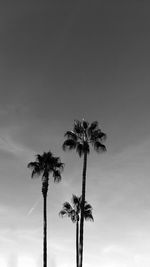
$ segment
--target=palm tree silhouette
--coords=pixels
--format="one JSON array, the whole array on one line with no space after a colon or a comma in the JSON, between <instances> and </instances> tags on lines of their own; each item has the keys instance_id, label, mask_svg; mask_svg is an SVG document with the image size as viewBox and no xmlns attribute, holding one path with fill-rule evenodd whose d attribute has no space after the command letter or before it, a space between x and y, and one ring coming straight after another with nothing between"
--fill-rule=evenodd
<instances>
[{"instance_id":1,"label":"palm tree silhouette","mask_svg":"<svg viewBox=\"0 0 150 267\"><path fill-rule=\"evenodd\" d=\"M71 198L72 206L69 202L65 202L63 205L63 207L59 214L61 217L67 216L71 219L73 223L76 223L76 266L79 267L79 231L79 224L81 213L81 209L82 197L77 197L76 195L72 195L72 200ZM84 210L84 219L86 220L90 220L94 221L92 213L92 206L85 201Z\"/></svg>"},{"instance_id":2,"label":"palm tree silhouette","mask_svg":"<svg viewBox=\"0 0 150 267\"><path fill-rule=\"evenodd\" d=\"M41 176L42 180L42 187L43 201L44 199L43 206L43 218L44 222L43 229L43 267L47 267L47 197L49 182L49 176L52 172L53 179L54 177L54 182L60 182L61 178L61 173L64 167L64 166L63 162L62 164L59 157L54 157L52 153L49 151L50 152L45 152L41 155L37 154L36 157L36 161L32 162L31 162L26 166L32 170L31 177L32 178Z\"/></svg>"},{"instance_id":3,"label":"palm tree silhouette","mask_svg":"<svg viewBox=\"0 0 150 267\"><path fill-rule=\"evenodd\" d=\"M83 257L83 239L84 219L84 206L85 202L86 184L86 180L87 160L87 156L90 152L90 145L91 147L91 144L96 152L101 152L106 151L105 145L101 143L106 139L106 134L101 131L98 126L98 122L96 121L95 121L90 124L86 121L83 119L82 121L76 120L74 122L74 126L72 131L67 131L65 134L66 139L63 144L63 150L70 150L75 149L76 151L79 155L81 158L83 155L83 162L82 183L82 195L81 210L80 231L80 235L79 260L79 266L82 267Z\"/></svg>"}]
</instances>

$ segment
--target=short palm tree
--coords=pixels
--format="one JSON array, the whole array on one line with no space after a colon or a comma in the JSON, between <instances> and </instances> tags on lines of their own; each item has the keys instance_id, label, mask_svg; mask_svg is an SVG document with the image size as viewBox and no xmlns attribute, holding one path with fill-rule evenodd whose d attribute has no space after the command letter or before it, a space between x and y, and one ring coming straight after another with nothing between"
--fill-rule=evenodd
<instances>
[{"instance_id":1,"label":"short palm tree","mask_svg":"<svg viewBox=\"0 0 150 267\"><path fill-rule=\"evenodd\" d=\"M67 131L65 134L66 139L63 144L63 149L66 150L70 150L75 149L79 156L82 157L83 155L83 163L82 184L82 196L81 211L80 232L80 244L79 255L80 259L79 261L80 267L82 267L83 255L83 240L84 218L84 208L85 202L86 184L86 180L87 160L87 156L90 152L90 146L94 146L93 147L96 152L102 152L106 151L106 148L103 142L106 138L106 134L101 131L98 126L98 122L96 121L95 121L90 124L86 121L83 119L82 121L76 120L74 122L74 126L72 131Z\"/></svg>"},{"instance_id":2,"label":"short palm tree","mask_svg":"<svg viewBox=\"0 0 150 267\"><path fill-rule=\"evenodd\" d=\"M45 152L41 155L37 154L36 157L36 161L32 162L29 163L28 166L32 171L31 177L37 177L41 176L42 180L42 187L43 201L44 199L43 206L43 217L44 221L43 238L43 267L47 267L47 196L49 181L49 176L51 173L54 179L54 182L59 182L61 179L61 173L64 167L64 166L63 162L62 164L59 157L54 157L52 153L49 151L50 152Z\"/></svg>"},{"instance_id":3,"label":"short palm tree","mask_svg":"<svg viewBox=\"0 0 150 267\"><path fill-rule=\"evenodd\" d=\"M81 213L81 209L82 197L78 197L75 195L73 195L71 200L72 204L72 206L69 202L65 202L63 205L63 207L59 214L59 215L63 216L61 217L67 216L71 219L73 223L76 223L76 266L79 267L79 224ZM93 219L92 210L92 206L85 201L84 210L84 219L87 220L95 220Z\"/></svg>"}]
</instances>

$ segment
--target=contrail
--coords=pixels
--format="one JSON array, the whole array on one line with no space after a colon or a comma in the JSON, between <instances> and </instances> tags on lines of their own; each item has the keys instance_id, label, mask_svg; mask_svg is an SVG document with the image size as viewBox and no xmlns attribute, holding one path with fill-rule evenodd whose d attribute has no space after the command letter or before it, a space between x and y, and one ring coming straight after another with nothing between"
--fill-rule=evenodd
<instances>
[{"instance_id":1,"label":"contrail","mask_svg":"<svg viewBox=\"0 0 150 267\"><path fill-rule=\"evenodd\" d=\"M37 206L41 199L41 197L39 198L38 199L30 209L27 214L27 217L31 215L31 214Z\"/></svg>"}]
</instances>

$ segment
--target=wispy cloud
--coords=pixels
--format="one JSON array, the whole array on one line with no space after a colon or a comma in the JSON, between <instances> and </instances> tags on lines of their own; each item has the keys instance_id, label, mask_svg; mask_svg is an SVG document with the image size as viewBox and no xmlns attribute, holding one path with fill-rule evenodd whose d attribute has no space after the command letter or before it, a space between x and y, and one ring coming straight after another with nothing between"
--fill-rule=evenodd
<instances>
[{"instance_id":1,"label":"wispy cloud","mask_svg":"<svg viewBox=\"0 0 150 267\"><path fill-rule=\"evenodd\" d=\"M41 195L38 199L29 210L27 214L27 217L30 216L37 206L41 200L41 198L42 200Z\"/></svg>"},{"instance_id":2,"label":"wispy cloud","mask_svg":"<svg viewBox=\"0 0 150 267\"><path fill-rule=\"evenodd\" d=\"M11 138L12 137L6 134L5 137L2 135L0 137L0 151L12 154L13 155L17 156L21 157L19 156L30 157L28 156L34 153L34 152L28 148L24 146L23 145L16 142Z\"/></svg>"}]
</instances>

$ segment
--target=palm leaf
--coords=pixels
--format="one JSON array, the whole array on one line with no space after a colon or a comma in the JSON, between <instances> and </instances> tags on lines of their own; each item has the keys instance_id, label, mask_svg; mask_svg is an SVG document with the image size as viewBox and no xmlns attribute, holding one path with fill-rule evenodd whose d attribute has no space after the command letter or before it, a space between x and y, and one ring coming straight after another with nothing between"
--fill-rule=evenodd
<instances>
[{"instance_id":1,"label":"palm leaf","mask_svg":"<svg viewBox=\"0 0 150 267\"><path fill-rule=\"evenodd\" d=\"M73 223L75 223L77 219L76 211L74 210L71 211L71 216L70 216Z\"/></svg>"},{"instance_id":2,"label":"palm leaf","mask_svg":"<svg viewBox=\"0 0 150 267\"><path fill-rule=\"evenodd\" d=\"M86 202L85 201L84 210L87 211L92 211L92 206Z\"/></svg>"},{"instance_id":3,"label":"palm leaf","mask_svg":"<svg viewBox=\"0 0 150 267\"><path fill-rule=\"evenodd\" d=\"M90 148L88 142L85 141L83 142L78 141L76 146L76 150L80 157L84 154L85 151L87 154L90 152Z\"/></svg>"},{"instance_id":4,"label":"palm leaf","mask_svg":"<svg viewBox=\"0 0 150 267\"><path fill-rule=\"evenodd\" d=\"M61 211L60 210L59 215L63 217L66 216L70 217L73 223L76 222L77 218L77 212L74 210L69 202L65 202L63 205L63 207Z\"/></svg>"},{"instance_id":5,"label":"palm leaf","mask_svg":"<svg viewBox=\"0 0 150 267\"><path fill-rule=\"evenodd\" d=\"M41 166L43 166L43 162L46 160L42 160L45 158L45 153L42 154L44 155L41 155L37 154L36 157L36 162L38 162L39 166L43 167Z\"/></svg>"},{"instance_id":6,"label":"palm leaf","mask_svg":"<svg viewBox=\"0 0 150 267\"><path fill-rule=\"evenodd\" d=\"M99 122L96 121L92 122L88 129L88 132L89 136L90 136L92 132L98 128L98 123Z\"/></svg>"},{"instance_id":7,"label":"palm leaf","mask_svg":"<svg viewBox=\"0 0 150 267\"><path fill-rule=\"evenodd\" d=\"M71 211L72 209L72 207L69 202L65 202L63 205L63 209L67 211Z\"/></svg>"},{"instance_id":8,"label":"palm leaf","mask_svg":"<svg viewBox=\"0 0 150 267\"><path fill-rule=\"evenodd\" d=\"M53 170L54 183L55 182L57 183L61 181L61 175L59 170Z\"/></svg>"},{"instance_id":9,"label":"palm leaf","mask_svg":"<svg viewBox=\"0 0 150 267\"><path fill-rule=\"evenodd\" d=\"M92 212L93 209L91 205L85 201L84 210L84 216L85 220L90 220L94 221L93 217Z\"/></svg>"},{"instance_id":10,"label":"palm leaf","mask_svg":"<svg viewBox=\"0 0 150 267\"><path fill-rule=\"evenodd\" d=\"M66 215L66 211L65 210L61 210L59 213L59 216L63 216L62 217Z\"/></svg>"},{"instance_id":11,"label":"palm leaf","mask_svg":"<svg viewBox=\"0 0 150 267\"><path fill-rule=\"evenodd\" d=\"M62 147L64 151L68 150L66 149L71 150L76 148L76 142L75 141L71 139L66 139L68 140L65 140Z\"/></svg>"},{"instance_id":12,"label":"palm leaf","mask_svg":"<svg viewBox=\"0 0 150 267\"><path fill-rule=\"evenodd\" d=\"M102 141L105 141L106 139L106 134L104 133L99 129L96 130L91 133L91 138L89 139L94 140L95 140L95 141L99 139Z\"/></svg>"},{"instance_id":13,"label":"palm leaf","mask_svg":"<svg viewBox=\"0 0 150 267\"><path fill-rule=\"evenodd\" d=\"M88 128L89 124L88 122L83 119L82 124L84 129L86 130Z\"/></svg>"},{"instance_id":14,"label":"palm leaf","mask_svg":"<svg viewBox=\"0 0 150 267\"><path fill-rule=\"evenodd\" d=\"M39 162L31 162L26 166L32 170L31 177L32 178L40 176L43 171L41 168L41 166L37 163Z\"/></svg>"},{"instance_id":15,"label":"palm leaf","mask_svg":"<svg viewBox=\"0 0 150 267\"><path fill-rule=\"evenodd\" d=\"M82 156L84 152L83 145L82 143L78 142L76 148L76 150L80 157Z\"/></svg>"},{"instance_id":16,"label":"palm leaf","mask_svg":"<svg viewBox=\"0 0 150 267\"><path fill-rule=\"evenodd\" d=\"M56 165L56 169L57 168L61 171L63 171L65 164L60 162L59 161Z\"/></svg>"},{"instance_id":17,"label":"palm leaf","mask_svg":"<svg viewBox=\"0 0 150 267\"><path fill-rule=\"evenodd\" d=\"M72 202L73 206L75 206L79 205L79 197L77 197L77 196L73 194L72 197Z\"/></svg>"},{"instance_id":18,"label":"palm leaf","mask_svg":"<svg viewBox=\"0 0 150 267\"><path fill-rule=\"evenodd\" d=\"M72 195L72 202L74 209L78 215L79 211L80 212L81 203L80 202L80 197L75 196L77 195Z\"/></svg>"},{"instance_id":19,"label":"palm leaf","mask_svg":"<svg viewBox=\"0 0 150 267\"><path fill-rule=\"evenodd\" d=\"M88 213L84 212L84 219L87 220L94 221L94 219L92 213Z\"/></svg>"},{"instance_id":20,"label":"palm leaf","mask_svg":"<svg viewBox=\"0 0 150 267\"><path fill-rule=\"evenodd\" d=\"M77 135L81 135L83 132L83 128L80 121L79 120L75 120L74 123L74 125L73 132L77 134Z\"/></svg>"},{"instance_id":21,"label":"palm leaf","mask_svg":"<svg viewBox=\"0 0 150 267\"><path fill-rule=\"evenodd\" d=\"M79 197L79 202L81 206L82 200L82 195Z\"/></svg>"},{"instance_id":22,"label":"palm leaf","mask_svg":"<svg viewBox=\"0 0 150 267\"><path fill-rule=\"evenodd\" d=\"M73 139L71 140L77 141L77 134L76 136L75 132L71 131L67 131L64 136L68 138L69 139Z\"/></svg>"},{"instance_id":23,"label":"palm leaf","mask_svg":"<svg viewBox=\"0 0 150 267\"><path fill-rule=\"evenodd\" d=\"M93 143L94 149L98 152L105 152L106 150L105 144L104 146L101 142L97 141L96 141Z\"/></svg>"}]
</instances>

